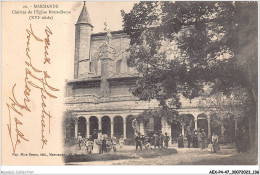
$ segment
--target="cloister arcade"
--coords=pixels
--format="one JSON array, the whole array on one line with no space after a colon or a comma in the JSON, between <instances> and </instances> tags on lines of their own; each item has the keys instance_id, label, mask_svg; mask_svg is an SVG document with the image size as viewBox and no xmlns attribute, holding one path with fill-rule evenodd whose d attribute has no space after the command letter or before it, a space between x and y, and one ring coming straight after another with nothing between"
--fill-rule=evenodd
<instances>
[{"instance_id":1,"label":"cloister arcade","mask_svg":"<svg viewBox=\"0 0 260 175\"><path fill-rule=\"evenodd\" d=\"M114 136L118 138L122 136L126 139L133 139L135 135L135 131L133 127L133 121L135 120L135 116L139 113L131 114L124 114L126 115L118 114L91 114L77 113L73 115L75 120L71 124L74 131L69 131L70 135L66 134L69 137L78 137L78 133L80 133L82 137L88 138L92 135L94 130L101 130L102 134L106 134L110 137ZM174 126L168 123L164 118L160 119L160 118L151 119L148 123L140 121L138 124L137 130L142 134L149 130L159 131L160 129L163 133L167 132L170 137L174 137L176 138L178 134L182 133L182 135L185 135L185 131L189 125L193 130L204 129L207 135L210 136L213 128L213 130L218 130L218 134L224 135L224 130L228 127L223 125L215 126L218 125L210 120L215 117L213 116L215 115L198 112L184 112L180 111L179 113L181 118L186 116L189 120L185 122L181 122L181 127L178 129L174 128ZM233 123L235 131L237 128L237 120L238 119L234 118Z\"/></svg>"},{"instance_id":2,"label":"cloister arcade","mask_svg":"<svg viewBox=\"0 0 260 175\"><path fill-rule=\"evenodd\" d=\"M122 136L125 138L133 138L135 134L132 125L132 121L134 120L134 116L132 115L122 116L124 115L116 115L112 116L106 115L99 116L95 115L88 116L79 114L78 116L77 114L73 123L75 125L73 126L74 130L74 137L78 137L79 132L83 138L84 137L89 138L93 133L95 129L97 130L101 130L103 135L107 133L108 137L114 136L118 138ZM70 133L72 133L71 130Z\"/></svg>"}]
</instances>

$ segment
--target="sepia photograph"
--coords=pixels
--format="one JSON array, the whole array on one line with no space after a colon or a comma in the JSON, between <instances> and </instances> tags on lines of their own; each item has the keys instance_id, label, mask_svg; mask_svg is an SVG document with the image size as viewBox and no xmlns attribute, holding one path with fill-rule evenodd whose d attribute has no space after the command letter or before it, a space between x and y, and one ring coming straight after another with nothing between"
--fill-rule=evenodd
<instances>
[{"instance_id":1,"label":"sepia photograph","mask_svg":"<svg viewBox=\"0 0 260 175\"><path fill-rule=\"evenodd\" d=\"M136 2L128 13L121 9L122 30L111 31L108 24L114 21L104 21L104 31L97 33L92 32L94 27L92 23L95 19L89 15L87 3L82 3L82 9L75 25L75 35L74 78L66 82L65 110L63 125L64 132L65 164L83 165L87 164L132 165L251 165L257 164L257 84L258 80L257 59L257 2L186 2L182 1L172 2Z\"/></svg>"},{"instance_id":2,"label":"sepia photograph","mask_svg":"<svg viewBox=\"0 0 260 175\"><path fill-rule=\"evenodd\" d=\"M88 173L138 173L142 168L146 173L187 174L201 173L212 174L259 174L258 156L258 1L45 1L1 1L1 50L1 158L0 165L2 174L29 174L50 173L56 168L65 173L82 173L84 168L89 168ZM108 172L99 170L96 166L107 167ZM35 165L39 165L43 168L39 171ZM12 166L20 166L13 171ZM43 166L54 166L49 169ZM120 169L112 170L113 166ZM33 167L27 168L20 165Z\"/></svg>"}]
</instances>

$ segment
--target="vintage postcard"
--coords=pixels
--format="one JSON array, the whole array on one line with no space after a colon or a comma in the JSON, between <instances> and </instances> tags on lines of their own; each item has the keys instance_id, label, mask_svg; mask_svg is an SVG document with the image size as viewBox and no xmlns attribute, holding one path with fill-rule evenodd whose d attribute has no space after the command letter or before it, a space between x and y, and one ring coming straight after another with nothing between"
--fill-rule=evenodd
<instances>
[{"instance_id":1,"label":"vintage postcard","mask_svg":"<svg viewBox=\"0 0 260 175\"><path fill-rule=\"evenodd\" d=\"M94 1L74 1L68 2L56 1L2 1L1 80L2 89L1 108L1 165L258 165L258 1L151 1L124 1L120 2ZM244 174L259 174L258 169L245 170ZM227 168L222 172L227 174L232 172ZM220 173L213 169L209 174Z\"/></svg>"}]
</instances>

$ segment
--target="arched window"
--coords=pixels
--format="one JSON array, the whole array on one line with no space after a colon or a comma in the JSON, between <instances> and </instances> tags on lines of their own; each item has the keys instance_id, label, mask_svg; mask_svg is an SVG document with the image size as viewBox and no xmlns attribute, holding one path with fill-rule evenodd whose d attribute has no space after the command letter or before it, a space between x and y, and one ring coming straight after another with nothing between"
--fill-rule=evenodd
<instances>
[{"instance_id":1,"label":"arched window","mask_svg":"<svg viewBox=\"0 0 260 175\"><path fill-rule=\"evenodd\" d=\"M121 72L122 60L118 60L116 63L116 73L120 73Z\"/></svg>"},{"instance_id":2,"label":"arched window","mask_svg":"<svg viewBox=\"0 0 260 175\"><path fill-rule=\"evenodd\" d=\"M92 62L89 62L89 72L92 72Z\"/></svg>"}]
</instances>

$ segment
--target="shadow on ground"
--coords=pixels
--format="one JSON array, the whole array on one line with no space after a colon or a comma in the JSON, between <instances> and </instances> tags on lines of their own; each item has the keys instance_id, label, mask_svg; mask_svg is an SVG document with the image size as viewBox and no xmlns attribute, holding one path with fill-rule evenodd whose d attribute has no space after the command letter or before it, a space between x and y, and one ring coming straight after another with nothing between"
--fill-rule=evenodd
<instances>
[{"instance_id":1,"label":"shadow on ground","mask_svg":"<svg viewBox=\"0 0 260 175\"><path fill-rule=\"evenodd\" d=\"M237 153L237 154L229 156L229 157L220 158L210 159L204 159L194 162L193 161L193 165L256 165L257 163L257 156L255 154L251 153L240 153L242 154Z\"/></svg>"},{"instance_id":2,"label":"shadow on ground","mask_svg":"<svg viewBox=\"0 0 260 175\"><path fill-rule=\"evenodd\" d=\"M166 150L164 149L160 150L158 149L154 150L148 149L146 150L136 150L138 151L132 150L120 150L114 153L115 152L111 152L102 154L80 154L76 153L69 155L65 156L64 159L65 163L74 162L82 162L101 161L115 160L132 159L137 159L154 158L164 156L172 155L177 153L177 150L175 149L168 149Z\"/></svg>"}]
</instances>

